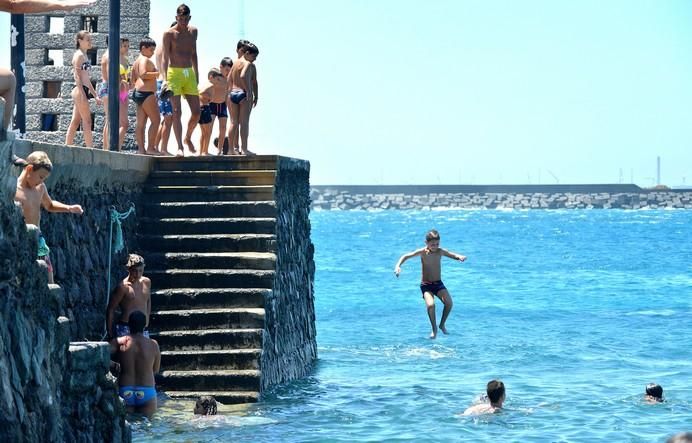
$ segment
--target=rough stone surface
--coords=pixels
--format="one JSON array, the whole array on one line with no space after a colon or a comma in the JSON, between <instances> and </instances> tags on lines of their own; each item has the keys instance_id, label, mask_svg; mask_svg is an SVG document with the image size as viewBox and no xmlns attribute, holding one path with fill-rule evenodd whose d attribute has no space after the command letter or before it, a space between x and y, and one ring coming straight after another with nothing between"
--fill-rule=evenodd
<instances>
[{"instance_id":1,"label":"rough stone surface","mask_svg":"<svg viewBox=\"0 0 692 443\"><path fill-rule=\"evenodd\" d=\"M62 304L60 287L48 286L45 270L35 258L38 232L27 229L20 210L13 202L16 181L19 171L11 165L10 157L15 145L23 143L0 140L0 442L56 442L69 441L98 442L105 441L118 442L130 440L130 433L112 381L106 378L107 363L104 359L103 346L98 347L98 358L68 358L69 322L65 317L59 317Z\"/></svg>"},{"instance_id":2,"label":"rough stone surface","mask_svg":"<svg viewBox=\"0 0 692 443\"><path fill-rule=\"evenodd\" d=\"M64 141L73 110L73 101L70 94L74 87L74 80L70 65L75 49L75 34L81 30L83 16L97 16L97 31L92 34L95 48L97 52L97 62L90 71L91 81L95 84L101 80L101 71L98 63L106 48L106 37L109 26L109 0L98 0L95 5L67 13L58 13L49 15L64 17L64 34L48 33L48 15L27 15L25 19L26 83L32 87L27 89L26 100L26 138L41 142L56 143ZM149 20L150 4L149 0L131 0L121 6L121 37L130 38L131 46L129 57L131 63L138 54L138 43L142 37L149 34ZM90 108L94 116L94 146L103 146L102 133L104 121L103 107L96 104L95 100L90 100ZM128 108L129 125L123 146L124 151L137 149L134 135L136 107L130 100ZM42 81L62 81L60 98L42 99ZM46 65L45 49L63 49L63 64L58 66ZM40 115L44 113L57 114L58 131L43 131ZM74 144L84 146L83 134L78 130Z\"/></svg>"},{"instance_id":3,"label":"rough stone surface","mask_svg":"<svg viewBox=\"0 0 692 443\"><path fill-rule=\"evenodd\" d=\"M332 188L325 186L311 188L311 205L313 209L330 210L358 210L411 209L452 208L477 209L653 209L661 208L692 209L692 190L679 191L646 191L636 188L619 193L617 187L613 187L613 191L589 192L590 185L584 185L584 192L521 192L522 186L516 186L514 193L511 186L505 186L506 192L428 192L417 195L408 194L413 187L402 186L400 191L396 193L395 186L384 186L379 194L376 186L368 187L368 193L362 193L358 187L351 189L345 186Z\"/></svg>"},{"instance_id":4,"label":"rough stone surface","mask_svg":"<svg viewBox=\"0 0 692 443\"><path fill-rule=\"evenodd\" d=\"M107 303L107 286L109 227L109 209L112 205L120 212L127 210L132 202L139 208L141 183L147 176L153 160L149 157L107 152L84 148L71 148L34 143L28 147L15 149L20 156L28 155L30 150L42 150L47 152L54 165L54 169L46 182L51 198L69 204L80 204L84 210L83 216L60 213L42 213L41 229L51 250L55 282L63 288L65 295L64 307L60 314L70 319L70 336L72 340L100 340L105 332L105 310ZM125 248L118 254L113 253L111 265L111 288L125 275L123 267L126 254L137 250L135 233L136 213L121 223Z\"/></svg>"},{"instance_id":5,"label":"rough stone surface","mask_svg":"<svg viewBox=\"0 0 692 443\"><path fill-rule=\"evenodd\" d=\"M263 351L261 360L262 376L262 389L305 376L311 369L317 357L314 302L314 246L310 239L309 206L310 202L309 177L309 162L280 157L277 161L277 172L275 188L275 200L277 208L276 235L276 269L272 292L265 300L265 325Z\"/></svg>"}]
</instances>

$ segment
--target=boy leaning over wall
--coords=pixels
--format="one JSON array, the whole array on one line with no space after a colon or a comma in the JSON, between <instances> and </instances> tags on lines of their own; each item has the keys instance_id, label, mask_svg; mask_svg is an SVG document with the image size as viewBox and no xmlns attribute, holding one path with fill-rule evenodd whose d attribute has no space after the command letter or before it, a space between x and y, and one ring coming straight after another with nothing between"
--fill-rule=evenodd
<instances>
[{"instance_id":1,"label":"boy leaning over wall","mask_svg":"<svg viewBox=\"0 0 692 443\"><path fill-rule=\"evenodd\" d=\"M48 282L53 284L53 269L49 254L50 250L40 230L41 207L50 212L64 212L82 215L84 211L80 205L67 205L51 199L44 183L52 171L53 166L47 154L42 151L34 151L26 159L26 165L17 180L16 192L14 199L21 207L26 224L30 224L39 227L39 237L38 258L45 261L48 268Z\"/></svg>"}]
</instances>

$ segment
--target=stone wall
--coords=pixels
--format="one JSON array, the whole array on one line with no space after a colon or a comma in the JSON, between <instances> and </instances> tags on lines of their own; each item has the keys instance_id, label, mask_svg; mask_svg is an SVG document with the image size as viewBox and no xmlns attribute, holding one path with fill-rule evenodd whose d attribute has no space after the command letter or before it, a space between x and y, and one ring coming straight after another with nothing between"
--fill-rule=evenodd
<instances>
[{"instance_id":1,"label":"stone wall","mask_svg":"<svg viewBox=\"0 0 692 443\"><path fill-rule=\"evenodd\" d=\"M311 188L312 208L329 210L420 209L443 208L486 209L654 209L663 208L692 209L692 190L680 191L648 191L632 185L570 185L565 189L553 189L549 186L521 186L503 186L496 190L491 187L455 186L382 186L355 187L341 186L336 187L322 186Z\"/></svg>"},{"instance_id":2,"label":"stone wall","mask_svg":"<svg viewBox=\"0 0 692 443\"><path fill-rule=\"evenodd\" d=\"M0 442L57 442L66 441L97 442L106 441L117 442L130 440L130 434L112 380L107 379L103 351L100 359L81 359L77 354L68 352L70 321L64 317L59 317L63 293L57 285L49 288L45 271L36 260L37 237L27 229L20 210L13 202L18 172L10 163L12 143L0 139ZM78 420L86 425L77 425Z\"/></svg>"},{"instance_id":3,"label":"stone wall","mask_svg":"<svg viewBox=\"0 0 692 443\"><path fill-rule=\"evenodd\" d=\"M110 225L109 209L112 205L120 212L125 211L133 202L138 208L141 201L141 187L152 166L154 159L146 156L128 155L85 148L69 148L25 141L18 141L16 150L18 156L26 156L32 150L45 150L53 162L54 168L46 183L51 198L67 204L80 204L84 210L84 215L42 212L41 229L51 250L50 256L54 267L55 282L63 288L65 294L60 313L70 319L70 340L100 340L105 332L105 312L108 300L107 295L108 246ZM113 253L111 269L111 290L126 274L124 266L126 253L137 252L136 234L137 218L136 213L122 222L124 249L118 254Z\"/></svg>"},{"instance_id":4,"label":"stone wall","mask_svg":"<svg viewBox=\"0 0 692 443\"><path fill-rule=\"evenodd\" d=\"M63 400L62 408L64 424L60 441L71 442L130 442L131 432L125 421L125 409L117 393L116 386L117 380L109 373L110 355L110 345L105 342L71 342L69 348L68 365L62 382Z\"/></svg>"},{"instance_id":5,"label":"stone wall","mask_svg":"<svg viewBox=\"0 0 692 443\"><path fill-rule=\"evenodd\" d=\"M277 163L277 175L275 185L275 200L277 207L276 236L277 236L276 267L272 293L265 301L265 325L263 351L261 360L262 378L262 389L305 376L311 369L317 357L314 300L314 246L310 239L309 206L310 202L309 181L309 162L279 156Z\"/></svg>"},{"instance_id":6,"label":"stone wall","mask_svg":"<svg viewBox=\"0 0 692 443\"><path fill-rule=\"evenodd\" d=\"M73 100L70 94L75 84L71 67L71 61L75 51L75 35L84 28L83 17L95 17L97 29L92 33L93 47L96 51L96 61L90 72L92 83L101 81L100 59L107 48L106 39L109 29L109 0L98 0L95 5L70 12L57 12L46 15L25 15L26 105L26 121L27 139L51 143L64 143L66 132L70 122L73 108ZM138 46L140 40L149 33L150 0L130 0L121 4L121 37L130 39L130 54L129 59L132 63L139 53ZM102 146L102 131L105 123L103 107L90 100L91 111L94 116L94 146ZM124 149L135 149L134 133L136 110L135 103L128 101L129 126L128 134L125 140ZM44 81L60 81L59 98L45 98ZM53 131L44 130L42 118L42 114L55 114L57 119L57 130ZM47 50L61 50L63 61L61 65L48 65ZM57 34L54 29L50 29L50 17L64 17L63 33ZM84 143L82 132L78 130L74 143L82 147Z\"/></svg>"}]
</instances>

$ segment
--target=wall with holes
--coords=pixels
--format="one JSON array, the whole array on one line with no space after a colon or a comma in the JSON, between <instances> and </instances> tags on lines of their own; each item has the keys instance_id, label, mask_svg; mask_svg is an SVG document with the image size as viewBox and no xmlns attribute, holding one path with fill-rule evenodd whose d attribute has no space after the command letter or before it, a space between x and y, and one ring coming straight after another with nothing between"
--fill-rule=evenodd
<instances>
[{"instance_id":1,"label":"wall with holes","mask_svg":"<svg viewBox=\"0 0 692 443\"><path fill-rule=\"evenodd\" d=\"M70 94L75 85L71 63L75 50L75 35L83 29L92 33L93 49L87 54L92 66L90 77L95 87L101 80L100 60L107 48L106 39L109 29L109 0L98 0L94 6L77 10L69 13L57 12L46 15L25 15L26 99L26 130L28 139L51 143L64 143L73 110L73 100ZM130 0L123 3L121 9L121 37L130 39L130 50L128 59L131 64L137 58L139 41L149 33L150 0ZM98 105L92 98L90 105L94 135L94 148L102 147L102 131L105 123L103 106ZM128 116L129 126L123 149L136 149L134 134L136 106L128 99ZM75 138L74 145L85 146L81 129Z\"/></svg>"}]
</instances>

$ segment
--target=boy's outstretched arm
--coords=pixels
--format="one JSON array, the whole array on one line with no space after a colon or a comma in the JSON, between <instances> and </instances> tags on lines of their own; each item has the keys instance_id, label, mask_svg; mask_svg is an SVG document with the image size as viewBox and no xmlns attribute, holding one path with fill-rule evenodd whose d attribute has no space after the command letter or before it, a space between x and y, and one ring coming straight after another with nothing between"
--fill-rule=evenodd
<instances>
[{"instance_id":1,"label":"boy's outstretched arm","mask_svg":"<svg viewBox=\"0 0 692 443\"><path fill-rule=\"evenodd\" d=\"M52 200L49 195L47 191L43 193L42 204L43 208L49 212L67 212L81 215L84 211L80 205L67 205L60 202Z\"/></svg>"},{"instance_id":2,"label":"boy's outstretched arm","mask_svg":"<svg viewBox=\"0 0 692 443\"><path fill-rule=\"evenodd\" d=\"M395 266L395 268L394 272L396 276L397 277L398 277L401 271L401 265L407 260L415 256L417 256L421 254L425 249L426 248L422 248L412 252L402 255Z\"/></svg>"},{"instance_id":3,"label":"boy's outstretched arm","mask_svg":"<svg viewBox=\"0 0 692 443\"><path fill-rule=\"evenodd\" d=\"M449 251L440 248L441 254L449 258L463 262L467 259L467 257L463 255L459 254Z\"/></svg>"}]
</instances>

